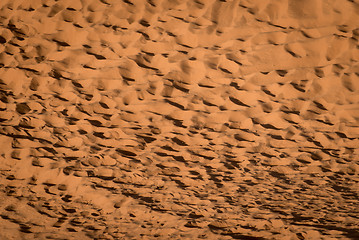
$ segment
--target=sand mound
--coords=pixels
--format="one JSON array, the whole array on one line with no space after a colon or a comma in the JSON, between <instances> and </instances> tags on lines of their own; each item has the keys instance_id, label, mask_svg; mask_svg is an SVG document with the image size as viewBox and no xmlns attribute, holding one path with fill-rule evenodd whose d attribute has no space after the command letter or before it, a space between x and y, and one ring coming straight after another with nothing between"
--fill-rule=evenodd
<instances>
[{"instance_id":1,"label":"sand mound","mask_svg":"<svg viewBox=\"0 0 359 240\"><path fill-rule=\"evenodd\" d=\"M359 239L358 215L359 173L359 44L358 1L280 0L276 1L208 0L193 1L149 0L19 1L5 0L0 3L0 173L0 239L340 239Z\"/></svg>"}]
</instances>

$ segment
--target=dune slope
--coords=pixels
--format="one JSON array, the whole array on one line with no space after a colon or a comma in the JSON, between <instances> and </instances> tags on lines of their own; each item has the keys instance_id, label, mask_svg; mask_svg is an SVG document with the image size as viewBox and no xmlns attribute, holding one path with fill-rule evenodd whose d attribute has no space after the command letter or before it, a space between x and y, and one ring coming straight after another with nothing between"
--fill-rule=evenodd
<instances>
[{"instance_id":1,"label":"dune slope","mask_svg":"<svg viewBox=\"0 0 359 240\"><path fill-rule=\"evenodd\" d=\"M5 0L0 3L0 239L359 239L359 43L359 2L355 0L254 0L186 0L83 0L79 1L61 0Z\"/></svg>"}]
</instances>

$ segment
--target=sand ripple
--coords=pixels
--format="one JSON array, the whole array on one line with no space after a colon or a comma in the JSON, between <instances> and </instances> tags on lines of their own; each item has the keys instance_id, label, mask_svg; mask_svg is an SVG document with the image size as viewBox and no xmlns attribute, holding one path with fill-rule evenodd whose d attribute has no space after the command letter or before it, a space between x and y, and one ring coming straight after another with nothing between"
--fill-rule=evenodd
<instances>
[{"instance_id":1,"label":"sand ripple","mask_svg":"<svg viewBox=\"0 0 359 240\"><path fill-rule=\"evenodd\" d=\"M0 239L292 239L359 239L358 215L359 133L359 47L358 1L328 1L310 0L248 1L230 0L172 1L162 0L8 1L0 1L0 144Z\"/></svg>"}]
</instances>

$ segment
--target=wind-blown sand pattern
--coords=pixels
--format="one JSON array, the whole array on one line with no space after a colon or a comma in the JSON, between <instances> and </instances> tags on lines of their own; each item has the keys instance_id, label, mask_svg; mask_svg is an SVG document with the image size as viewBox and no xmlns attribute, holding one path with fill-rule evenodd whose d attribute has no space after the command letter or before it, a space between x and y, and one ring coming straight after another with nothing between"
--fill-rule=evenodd
<instances>
[{"instance_id":1,"label":"wind-blown sand pattern","mask_svg":"<svg viewBox=\"0 0 359 240\"><path fill-rule=\"evenodd\" d=\"M124 0L1 0L0 5L0 156L0 239L301 239L359 239L359 2L354 0Z\"/></svg>"}]
</instances>

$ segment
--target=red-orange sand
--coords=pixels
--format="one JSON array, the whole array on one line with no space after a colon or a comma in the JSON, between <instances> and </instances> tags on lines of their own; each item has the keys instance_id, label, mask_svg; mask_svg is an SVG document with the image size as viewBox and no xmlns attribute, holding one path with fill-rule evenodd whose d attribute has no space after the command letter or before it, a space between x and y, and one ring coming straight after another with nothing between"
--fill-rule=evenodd
<instances>
[{"instance_id":1,"label":"red-orange sand","mask_svg":"<svg viewBox=\"0 0 359 240\"><path fill-rule=\"evenodd\" d=\"M91 239L270 239L278 240L359 239L359 0L61 0L0 0L0 240Z\"/></svg>"}]
</instances>

